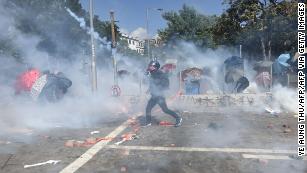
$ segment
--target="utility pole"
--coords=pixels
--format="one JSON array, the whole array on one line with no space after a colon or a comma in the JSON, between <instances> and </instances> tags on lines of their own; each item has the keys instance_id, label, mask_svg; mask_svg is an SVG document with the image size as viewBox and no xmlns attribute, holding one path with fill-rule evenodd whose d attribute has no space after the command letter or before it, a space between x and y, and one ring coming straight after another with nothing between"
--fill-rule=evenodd
<instances>
[{"instance_id":1,"label":"utility pole","mask_svg":"<svg viewBox=\"0 0 307 173\"><path fill-rule=\"evenodd\" d=\"M239 52L240 56L239 54L240 58L242 58L243 64L243 76L245 76L244 72L245 73L244 67L245 69L245 65L244 60L242 56L242 46L240 43Z\"/></svg>"},{"instance_id":2,"label":"utility pole","mask_svg":"<svg viewBox=\"0 0 307 173\"><path fill-rule=\"evenodd\" d=\"M117 76L117 63L115 57L116 40L115 32L114 17L114 11L110 11L111 26L112 42L111 49L112 47L112 57L113 61L114 73L114 85L118 85Z\"/></svg>"},{"instance_id":3,"label":"utility pole","mask_svg":"<svg viewBox=\"0 0 307 173\"><path fill-rule=\"evenodd\" d=\"M112 57L113 61L114 75L114 85L112 87L112 95L117 97L120 96L121 92L119 85L118 87L117 72L117 63L115 58L116 48L115 50L116 46L116 40L114 20L114 12L112 11L110 11L111 26L112 42L111 49L112 47Z\"/></svg>"},{"instance_id":4,"label":"utility pole","mask_svg":"<svg viewBox=\"0 0 307 173\"><path fill-rule=\"evenodd\" d=\"M93 32L94 34L93 17L93 0L89 0L90 4L89 6L90 10L89 9L90 15L90 22L91 38L91 49L92 53L91 62L91 70L92 86L92 91L95 92L97 91L97 77L96 64L95 47L94 37Z\"/></svg>"},{"instance_id":5,"label":"utility pole","mask_svg":"<svg viewBox=\"0 0 307 173\"><path fill-rule=\"evenodd\" d=\"M147 35L146 33L147 41L147 49L148 57L150 60L150 50L149 35L149 8L146 8L146 31Z\"/></svg>"},{"instance_id":6,"label":"utility pole","mask_svg":"<svg viewBox=\"0 0 307 173\"><path fill-rule=\"evenodd\" d=\"M115 32L114 17L114 11L110 11L111 26L112 38L112 48L116 48L116 41Z\"/></svg>"},{"instance_id":7,"label":"utility pole","mask_svg":"<svg viewBox=\"0 0 307 173\"><path fill-rule=\"evenodd\" d=\"M242 45L240 43L239 52L240 58L242 58Z\"/></svg>"},{"instance_id":8,"label":"utility pole","mask_svg":"<svg viewBox=\"0 0 307 173\"><path fill-rule=\"evenodd\" d=\"M155 10L160 11L160 12L164 10L161 8L146 8L146 29L147 45L147 49L148 57L151 61L150 50L150 45L149 30L149 10L152 10L150 9Z\"/></svg>"}]
</instances>

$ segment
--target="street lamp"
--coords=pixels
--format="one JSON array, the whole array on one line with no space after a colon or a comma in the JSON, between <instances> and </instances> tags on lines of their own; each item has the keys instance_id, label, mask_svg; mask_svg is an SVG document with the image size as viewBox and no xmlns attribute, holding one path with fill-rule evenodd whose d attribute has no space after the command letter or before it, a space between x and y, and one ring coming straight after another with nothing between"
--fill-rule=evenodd
<instances>
[{"instance_id":1,"label":"street lamp","mask_svg":"<svg viewBox=\"0 0 307 173\"><path fill-rule=\"evenodd\" d=\"M97 78L96 63L95 48L94 37L93 32L94 34L93 16L93 0L89 0L90 4L89 6L90 8L90 19L91 41L92 54L91 63L91 70L92 86L92 90L93 92L97 91Z\"/></svg>"},{"instance_id":2,"label":"street lamp","mask_svg":"<svg viewBox=\"0 0 307 173\"><path fill-rule=\"evenodd\" d=\"M150 48L149 33L149 10L156 10L161 12L162 11L164 10L161 8L146 8L146 29L147 43L147 49L149 60L150 58Z\"/></svg>"}]
</instances>

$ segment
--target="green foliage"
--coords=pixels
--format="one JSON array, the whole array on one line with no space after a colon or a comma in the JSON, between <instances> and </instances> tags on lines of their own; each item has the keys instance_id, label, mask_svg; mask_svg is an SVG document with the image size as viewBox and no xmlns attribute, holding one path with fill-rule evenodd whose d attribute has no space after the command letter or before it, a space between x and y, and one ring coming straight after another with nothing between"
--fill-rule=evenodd
<instances>
[{"instance_id":1,"label":"green foliage","mask_svg":"<svg viewBox=\"0 0 307 173\"><path fill-rule=\"evenodd\" d=\"M77 16L84 16L82 17L86 16L86 12L82 7L81 2L80 4L79 0L66 0L65 2L65 6L72 10Z\"/></svg>"},{"instance_id":2,"label":"green foliage","mask_svg":"<svg viewBox=\"0 0 307 173\"><path fill-rule=\"evenodd\" d=\"M230 6L225 13L220 17L214 27L214 41L219 44L234 45L242 44L247 55L258 57L261 59L272 59L286 50L295 49L297 40L296 35L296 30L297 20L296 16L297 2L294 1L261 0L225 0L224 2ZM290 49L288 45L284 45L285 41L292 42Z\"/></svg>"},{"instance_id":3,"label":"green foliage","mask_svg":"<svg viewBox=\"0 0 307 173\"><path fill-rule=\"evenodd\" d=\"M206 16L199 13L193 8L183 4L183 7L178 13L173 11L164 13L163 17L167 22L167 26L164 30L159 30L159 37L165 42L171 44L175 40L182 40L186 41L193 42L198 46L203 47L212 47L213 45L211 34L211 27L216 20L216 16Z\"/></svg>"},{"instance_id":4,"label":"green foliage","mask_svg":"<svg viewBox=\"0 0 307 173\"><path fill-rule=\"evenodd\" d=\"M197 12L194 8L184 5L182 9L177 12L168 12L163 14L163 18L167 21L167 26L165 29L159 30L159 35L167 45L173 45L176 41L181 40L192 42L197 46L203 48L209 47L214 48L218 45L225 45L231 47L241 45L243 46L243 54L247 58L272 59L285 51L296 51L297 35L296 27L297 23L296 11L297 7L297 1L295 0L288 1L284 0L224 0L223 4L227 6L226 11L220 16L205 16ZM283 44L286 42L291 44Z\"/></svg>"},{"instance_id":5,"label":"green foliage","mask_svg":"<svg viewBox=\"0 0 307 173\"><path fill-rule=\"evenodd\" d=\"M162 48L155 48L151 46L154 55L165 56L165 50L176 49L176 41L181 40L194 43L198 48L215 48L219 45L234 46L243 45L243 54L246 58L250 57L262 59L265 58L273 60L273 58L285 51L295 51L297 48L297 0L224 0L224 3L227 7L226 11L220 16L207 16L199 13L192 7L185 5L178 12L172 11L164 13L162 17L167 21L167 27L158 31L160 37L165 44ZM89 39L89 35L80 27L78 22L70 16L66 10L66 7L70 9L77 15L85 19L87 26L89 26L89 14L81 5L80 0L5 0L5 4L15 22L15 27L23 34L38 36L41 40L37 46L40 50L56 56L74 60L73 56L77 51L84 50L90 50ZM17 58L23 57L23 52L16 47L12 42L11 38L0 38L0 53ZM111 40L111 25L109 21L101 21L98 16L94 16L94 28L99 34L101 38L105 38L109 43ZM115 23L115 28L118 52L128 56L147 58L146 51L144 56L139 55L137 52L129 49L126 41L120 39L119 27ZM103 50L104 53L110 50Z\"/></svg>"}]
</instances>

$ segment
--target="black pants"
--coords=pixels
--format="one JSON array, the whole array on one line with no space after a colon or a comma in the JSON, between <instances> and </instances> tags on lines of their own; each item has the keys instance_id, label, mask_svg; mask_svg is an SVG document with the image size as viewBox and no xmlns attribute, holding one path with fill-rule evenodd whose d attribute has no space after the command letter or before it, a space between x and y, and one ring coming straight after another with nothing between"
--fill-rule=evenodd
<instances>
[{"instance_id":1,"label":"black pants","mask_svg":"<svg viewBox=\"0 0 307 173\"><path fill-rule=\"evenodd\" d=\"M164 97L162 96L152 96L148 102L146 108L146 123L150 123L151 121L151 112L153 108L156 104L158 104L164 113L168 114L175 118L176 120L180 118L175 112L169 109L168 108Z\"/></svg>"}]
</instances>

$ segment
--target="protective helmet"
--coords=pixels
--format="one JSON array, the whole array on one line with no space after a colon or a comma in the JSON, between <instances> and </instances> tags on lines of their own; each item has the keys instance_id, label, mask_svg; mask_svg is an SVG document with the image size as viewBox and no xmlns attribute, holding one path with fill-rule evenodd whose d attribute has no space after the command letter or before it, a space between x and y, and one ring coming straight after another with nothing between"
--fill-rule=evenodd
<instances>
[{"instance_id":1,"label":"protective helmet","mask_svg":"<svg viewBox=\"0 0 307 173\"><path fill-rule=\"evenodd\" d=\"M150 61L150 63L148 65L147 71L152 72L153 72L157 71L160 67L160 63L156 60L154 60Z\"/></svg>"}]
</instances>

